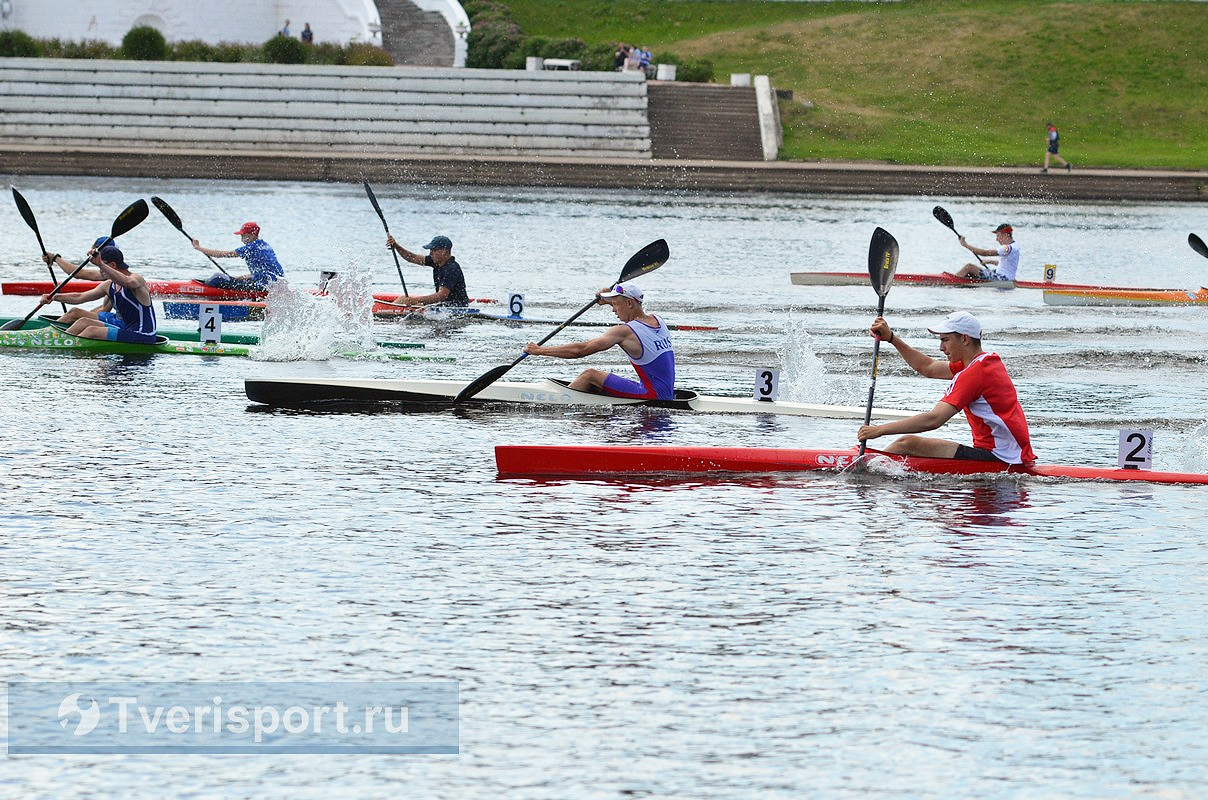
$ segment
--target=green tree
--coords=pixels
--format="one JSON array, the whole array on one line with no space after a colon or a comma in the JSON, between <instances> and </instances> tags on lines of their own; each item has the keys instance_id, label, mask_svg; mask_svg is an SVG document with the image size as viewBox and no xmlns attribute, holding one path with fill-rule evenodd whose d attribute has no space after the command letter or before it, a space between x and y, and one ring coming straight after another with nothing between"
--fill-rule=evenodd
<instances>
[{"instance_id":1,"label":"green tree","mask_svg":"<svg viewBox=\"0 0 1208 800\"><path fill-rule=\"evenodd\" d=\"M270 63L285 64L301 64L307 62L307 54L305 45L298 39L277 35L263 44L262 51L265 61Z\"/></svg>"},{"instance_id":2,"label":"green tree","mask_svg":"<svg viewBox=\"0 0 1208 800\"><path fill-rule=\"evenodd\" d=\"M41 49L36 40L24 32L17 30L0 31L0 57L40 57Z\"/></svg>"},{"instance_id":3,"label":"green tree","mask_svg":"<svg viewBox=\"0 0 1208 800\"><path fill-rule=\"evenodd\" d=\"M167 60L170 51L165 38L158 30L150 26L142 25L131 28L122 39L121 53L127 58L137 60Z\"/></svg>"}]
</instances>

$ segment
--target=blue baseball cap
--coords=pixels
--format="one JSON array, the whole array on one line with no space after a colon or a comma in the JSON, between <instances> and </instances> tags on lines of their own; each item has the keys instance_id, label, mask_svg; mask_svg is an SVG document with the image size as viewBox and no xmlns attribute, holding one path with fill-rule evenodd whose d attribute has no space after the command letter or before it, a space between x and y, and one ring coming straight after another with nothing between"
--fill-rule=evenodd
<instances>
[{"instance_id":1,"label":"blue baseball cap","mask_svg":"<svg viewBox=\"0 0 1208 800\"><path fill-rule=\"evenodd\" d=\"M452 249L452 242L448 237L439 235L433 238L424 248L429 250L436 249Z\"/></svg>"},{"instance_id":2,"label":"blue baseball cap","mask_svg":"<svg viewBox=\"0 0 1208 800\"><path fill-rule=\"evenodd\" d=\"M110 236L107 235L97 238L94 243L94 248L98 248L101 247L110 241Z\"/></svg>"},{"instance_id":3,"label":"blue baseball cap","mask_svg":"<svg viewBox=\"0 0 1208 800\"><path fill-rule=\"evenodd\" d=\"M108 263L110 262L115 263L121 268L129 271L129 266L125 263L122 251L115 246L112 245L101 248L98 255L101 260Z\"/></svg>"}]
</instances>

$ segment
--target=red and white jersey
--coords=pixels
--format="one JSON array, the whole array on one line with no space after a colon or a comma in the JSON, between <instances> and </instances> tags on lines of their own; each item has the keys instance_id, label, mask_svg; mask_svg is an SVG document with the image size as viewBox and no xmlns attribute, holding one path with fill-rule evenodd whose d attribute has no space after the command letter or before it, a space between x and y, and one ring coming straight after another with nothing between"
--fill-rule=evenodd
<instances>
[{"instance_id":1,"label":"red and white jersey","mask_svg":"<svg viewBox=\"0 0 1208 800\"><path fill-rule=\"evenodd\" d=\"M1024 412L1018 401L1016 390L1000 358L995 353L981 353L967 366L958 361L948 364L954 375L941 401L964 411L972 430L974 446L991 452L1002 461L1011 464L1028 463L1037 460L1030 446L1030 436Z\"/></svg>"}]
</instances>

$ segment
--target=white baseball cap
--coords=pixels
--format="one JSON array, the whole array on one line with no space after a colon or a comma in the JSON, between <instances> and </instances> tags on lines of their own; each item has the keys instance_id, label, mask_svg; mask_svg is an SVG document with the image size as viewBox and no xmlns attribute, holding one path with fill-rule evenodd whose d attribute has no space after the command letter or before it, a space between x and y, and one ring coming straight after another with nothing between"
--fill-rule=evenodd
<instances>
[{"instance_id":1,"label":"white baseball cap","mask_svg":"<svg viewBox=\"0 0 1208 800\"><path fill-rule=\"evenodd\" d=\"M613 286L611 290L600 293L600 297L604 298L619 297L617 296L627 297L641 304L643 300L644 294L640 287L631 282L629 283L619 283Z\"/></svg>"},{"instance_id":2,"label":"white baseball cap","mask_svg":"<svg viewBox=\"0 0 1208 800\"><path fill-rule=\"evenodd\" d=\"M950 314L939 324L927 330L933 334L956 333L966 335L980 340L982 336L982 329L979 321L971 313L964 311L958 311Z\"/></svg>"}]
</instances>

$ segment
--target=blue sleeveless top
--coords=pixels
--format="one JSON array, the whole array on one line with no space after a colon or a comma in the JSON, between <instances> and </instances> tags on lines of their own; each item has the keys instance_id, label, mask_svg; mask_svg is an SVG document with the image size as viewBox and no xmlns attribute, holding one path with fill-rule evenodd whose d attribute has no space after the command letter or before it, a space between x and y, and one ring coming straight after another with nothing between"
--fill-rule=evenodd
<instances>
[{"instance_id":1,"label":"blue sleeveless top","mask_svg":"<svg viewBox=\"0 0 1208 800\"><path fill-rule=\"evenodd\" d=\"M111 281L108 291L113 310L121 321L125 329L133 332L152 336L156 334L157 325L153 306L144 306L123 287L119 288L115 282Z\"/></svg>"}]
</instances>

